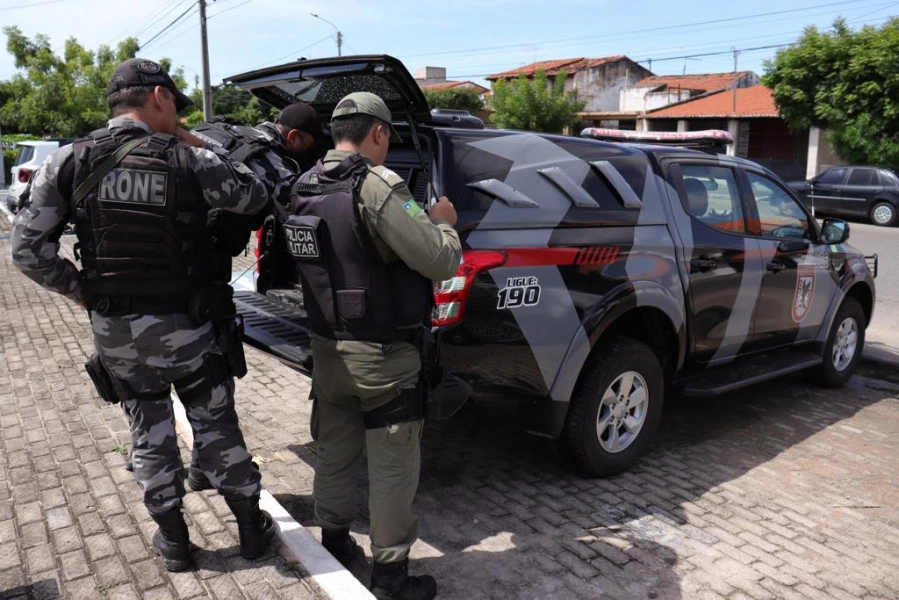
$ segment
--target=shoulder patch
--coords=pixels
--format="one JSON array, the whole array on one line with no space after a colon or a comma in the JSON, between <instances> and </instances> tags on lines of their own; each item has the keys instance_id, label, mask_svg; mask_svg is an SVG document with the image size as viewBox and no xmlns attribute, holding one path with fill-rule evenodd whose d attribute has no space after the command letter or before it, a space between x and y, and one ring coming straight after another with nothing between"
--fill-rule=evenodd
<instances>
[{"instance_id":1,"label":"shoulder patch","mask_svg":"<svg viewBox=\"0 0 899 600\"><path fill-rule=\"evenodd\" d=\"M410 199L403 204L404 211L411 217L414 218L419 214L420 214L424 211L414 199Z\"/></svg>"},{"instance_id":2,"label":"shoulder patch","mask_svg":"<svg viewBox=\"0 0 899 600\"><path fill-rule=\"evenodd\" d=\"M405 184L405 180L393 171L384 167L375 167L370 171L386 182L391 188L401 184Z\"/></svg>"}]
</instances>

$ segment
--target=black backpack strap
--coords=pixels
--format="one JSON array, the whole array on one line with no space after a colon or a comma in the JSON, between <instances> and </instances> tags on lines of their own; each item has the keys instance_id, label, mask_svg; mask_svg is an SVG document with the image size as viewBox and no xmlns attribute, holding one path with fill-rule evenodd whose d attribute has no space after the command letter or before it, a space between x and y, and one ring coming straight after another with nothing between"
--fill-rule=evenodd
<instances>
[{"instance_id":1,"label":"black backpack strap","mask_svg":"<svg viewBox=\"0 0 899 600\"><path fill-rule=\"evenodd\" d=\"M149 135L143 135L128 142L121 146L113 153L92 173L75 189L70 199L70 207L73 212L79 207L85 195L105 177L125 156L149 137Z\"/></svg>"}]
</instances>

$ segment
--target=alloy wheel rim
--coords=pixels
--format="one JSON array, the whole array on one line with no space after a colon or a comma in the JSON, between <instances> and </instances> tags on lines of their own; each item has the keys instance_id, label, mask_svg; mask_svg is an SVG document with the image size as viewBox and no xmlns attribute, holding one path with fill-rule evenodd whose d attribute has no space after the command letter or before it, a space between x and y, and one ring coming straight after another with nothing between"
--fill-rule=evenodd
<instances>
[{"instance_id":1,"label":"alloy wheel rim","mask_svg":"<svg viewBox=\"0 0 899 600\"><path fill-rule=\"evenodd\" d=\"M597 441L605 452L614 453L622 452L634 443L646 420L648 404L648 387L644 378L637 371L628 371L618 376L607 388L603 394L597 415L596 428Z\"/></svg>"},{"instance_id":2,"label":"alloy wheel rim","mask_svg":"<svg viewBox=\"0 0 899 600\"><path fill-rule=\"evenodd\" d=\"M858 341L858 326L854 318L845 318L836 331L832 352L832 364L837 371L844 371L851 363L856 353Z\"/></svg>"},{"instance_id":3,"label":"alloy wheel rim","mask_svg":"<svg viewBox=\"0 0 899 600\"><path fill-rule=\"evenodd\" d=\"M877 206L874 210L874 219L877 223L882 224L889 223L893 218L893 211L891 207L887 205L881 205Z\"/></svg>"}]
</instances>

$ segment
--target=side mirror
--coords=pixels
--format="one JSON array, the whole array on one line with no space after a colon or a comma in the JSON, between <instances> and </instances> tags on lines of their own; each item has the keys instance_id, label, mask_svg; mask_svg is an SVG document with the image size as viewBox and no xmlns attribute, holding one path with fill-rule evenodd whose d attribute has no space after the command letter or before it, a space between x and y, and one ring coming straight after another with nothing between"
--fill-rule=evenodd
<instances>
[{"instance_id":1,"label":"side mirror","mask_svg":"<svg viewBox=\"0 0 899 600\"><path fill-rule=\"evenodd\" d=\"M838 219L825 218L822 224L822 238L825 243L830 244L837 244L845 242L849 238L850 230L849 224L846 221Z\"/></svg>"}]
</instances>

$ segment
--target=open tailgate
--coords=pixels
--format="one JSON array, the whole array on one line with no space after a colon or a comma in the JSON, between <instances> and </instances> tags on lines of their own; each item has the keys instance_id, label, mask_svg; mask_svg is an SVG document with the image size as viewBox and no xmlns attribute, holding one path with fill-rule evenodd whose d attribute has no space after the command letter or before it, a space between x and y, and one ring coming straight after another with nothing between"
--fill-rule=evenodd
<instances>
[{"instance_id":1,"label":"open tailgate","mask_svg":"<svg viewBox=\"0 0 899 600\"><path fill-rule=\"evenodd\" d=\"M238 314L243 317L244 329L243 338L244 342L275 356L290 366L311 377L312 367L312 355L310 345L310 338L305 310L294 304L286 303L252 291L237 291L234 295L234 301Z\"/></svg>"}]
</instances>

